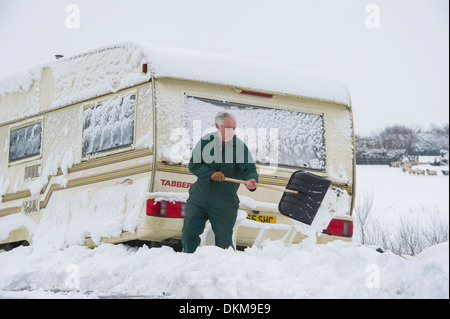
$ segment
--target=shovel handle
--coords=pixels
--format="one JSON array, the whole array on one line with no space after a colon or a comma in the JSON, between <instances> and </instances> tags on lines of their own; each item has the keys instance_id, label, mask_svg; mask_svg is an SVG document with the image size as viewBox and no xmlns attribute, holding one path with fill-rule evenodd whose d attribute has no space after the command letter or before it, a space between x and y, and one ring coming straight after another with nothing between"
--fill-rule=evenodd
<instances>
[{"instance_id":1,"label":"shovel handle","mask_svg":"<svg viewBox=\"0 0 450 319\"><path fill-rule=\"evenodd\" d=\"M298 191L288 189L281 187L269 185L258 183L256 183L256 186L274 190L286 192L291 193L298 194ZM225 180L230 182L237 183L245 184L247 182L242 180L231 178L226 177Z\"/></svg>"}]
</instances>

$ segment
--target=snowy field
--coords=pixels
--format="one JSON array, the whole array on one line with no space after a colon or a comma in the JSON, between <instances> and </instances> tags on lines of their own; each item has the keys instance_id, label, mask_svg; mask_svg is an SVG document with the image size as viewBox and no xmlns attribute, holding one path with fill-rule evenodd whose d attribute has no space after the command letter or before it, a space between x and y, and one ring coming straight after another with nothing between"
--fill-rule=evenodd
<instances>
[{"instance_id":1,"label":"snowy field","mask_svg":"<svg viewBox=\"0 0 450 319\"><path fill-rule=\"evenodd\" d=\"M363 246L356 242L348 243L337 241L326 245L298 244L288 248L277 242L265 241L261 248L252 247L242 251L224 250L210 246L201 247L193 254L178 253L167 247L159 248L131 248L121 245L103 244L93 250L79 245L62 249L27 246L0 253L0 298L240 298L395 298L449 298L449 246L448 242L429 247L415 256L399 256L390 252L378 253L375 246ZM373 195L372 218L377 219L385 225L395 225L399 218L425 220L427 212L437 214L448 222L449 210L449 177L441 174L437 176L412 176L403 173L401 169L384 166L357 166L357 194L360 198L369 193Z\"/></svg>"},{"instance_id":2,"label":"snowy field","mask_svg":"<svg viewBox=\"0 0 450 319\"><path fill-rule=\"evenodd\" d=\"M391 168L384 166L358 166L357 175L357 190L356 207L353 218L358 219L358 224L363 223L357 217L360 213L359 207L365 208L364 204L368 202L372 203L365 227L366 234L364 242L381 245L398 253L413 255L432 244L448 239L449 215L449 177L444 175L442 171L448 171L448 167L437 167L429 165L418 165L413 168L424 170L425 175L410 175L408 172L404 173L401 168ZM361 242L361 227L357 227L353 237ZM430 176L426 173L427 169L436 171L438 176ZM407 244L403 239L404 235L408 240Z\"/></svg>"},{"instance_id":3,"label":"snowy field","mask_svg":"<svg viewBox=\"0 0 450 319\"><path fill-rule=\"evenodd\" d=\"M418 175L412 175L405 173L399 168L384 166L369 166L359 165L357 168L357 201L366 195L373 194L373 213L381 219L386 220L394 221L400 216L407 218L422 212L422 207L424 211L433 211L440 214L444 214L448 221L449 205L449 176L442 175L442 170L449 170L448 166L439 167L428 165L421 165L415 166L415 168L428 169L437 171L438 176Z\"/></svg>"}]
</instances>

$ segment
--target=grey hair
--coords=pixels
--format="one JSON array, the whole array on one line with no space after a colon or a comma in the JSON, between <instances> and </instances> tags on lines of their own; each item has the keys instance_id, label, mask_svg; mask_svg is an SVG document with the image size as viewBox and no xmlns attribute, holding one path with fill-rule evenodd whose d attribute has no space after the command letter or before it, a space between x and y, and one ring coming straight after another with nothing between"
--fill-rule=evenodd
<instances>
[{"instance_id":1,"label":"grey hair","mask_svg":"<svg viewBox=\"0 0 450 319\"><path fill-rule=\"evenodd\" d=\"M234 120L234 116L230 113L225 111L221 111L217 113L215 117L215 122L220 128L223 124L223 122L225 118L233 118Z\"/></svg>"}]
</instances>

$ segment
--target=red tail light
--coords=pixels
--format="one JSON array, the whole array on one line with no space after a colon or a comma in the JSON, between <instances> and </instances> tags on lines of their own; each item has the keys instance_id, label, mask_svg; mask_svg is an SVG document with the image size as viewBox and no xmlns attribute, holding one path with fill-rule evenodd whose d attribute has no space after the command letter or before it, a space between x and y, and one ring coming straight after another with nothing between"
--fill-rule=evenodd
<instances>
[{"instance_id":1,"label":"red tail light","mask_svg":"<svg viewBox=\"0 0 450 319\"><path fill-rule=\"evenodd\" d=\"M323 233L330 235L346 237L352 237L353 233L353 222L351 221L346 220L332 219L330 223L327 228L323 230Z\"/></svg>"},{"instance_id":2,"label":"red tail light","mask_svg":"<svg viewBox=\"0 0 450 319\"><path fill-rule=\"evenodd\" d=\"M180 202L163 201L147 200L147 204L146 213L149 216L153 216L171 218L185 218L185 213L186 203Z\"/></svg>"},{"instance_id":3,"label":"red tail light","mask_svg":"<svg viewBox=\"0 0 450 319\"><path fill-rule=\"evenodd\" d=\"M268 98L272 98L273 96L272 94L268 94L259 92L244 90L243 90L239 93L241 94L245 94L258 96Z\"/></svg>"}]
</instances>

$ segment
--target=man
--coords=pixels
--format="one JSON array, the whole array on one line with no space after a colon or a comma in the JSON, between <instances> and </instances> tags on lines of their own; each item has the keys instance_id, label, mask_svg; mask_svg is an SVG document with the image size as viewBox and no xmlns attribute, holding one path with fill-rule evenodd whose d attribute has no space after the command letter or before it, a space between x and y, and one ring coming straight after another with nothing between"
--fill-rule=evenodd
<instances>
[{"instance_id":1,"label":"man","mask_svg":"<svg viewBox=\"0 0 450 319\"><path fill-rule=\"evenodd\" d=\"M237 193L240 184L224 181L225 177L241 179L246 181L245 185L250 191L255 191L258 178L255 165L246 144L235 136L236 120L229 112L219 112L215 118L215 125L217 132L204 136L195 147L189 165L189 171L198 177L197 181L191 186L186 206L186 215L182 232L182 244L185 253L193 253L200 244L200 235L204 231L205 223L209 219L215 235L215 245L222 248L233 247L232 240L233 228L236 220L239 201Z\"/></svg>"}]
</instances>

